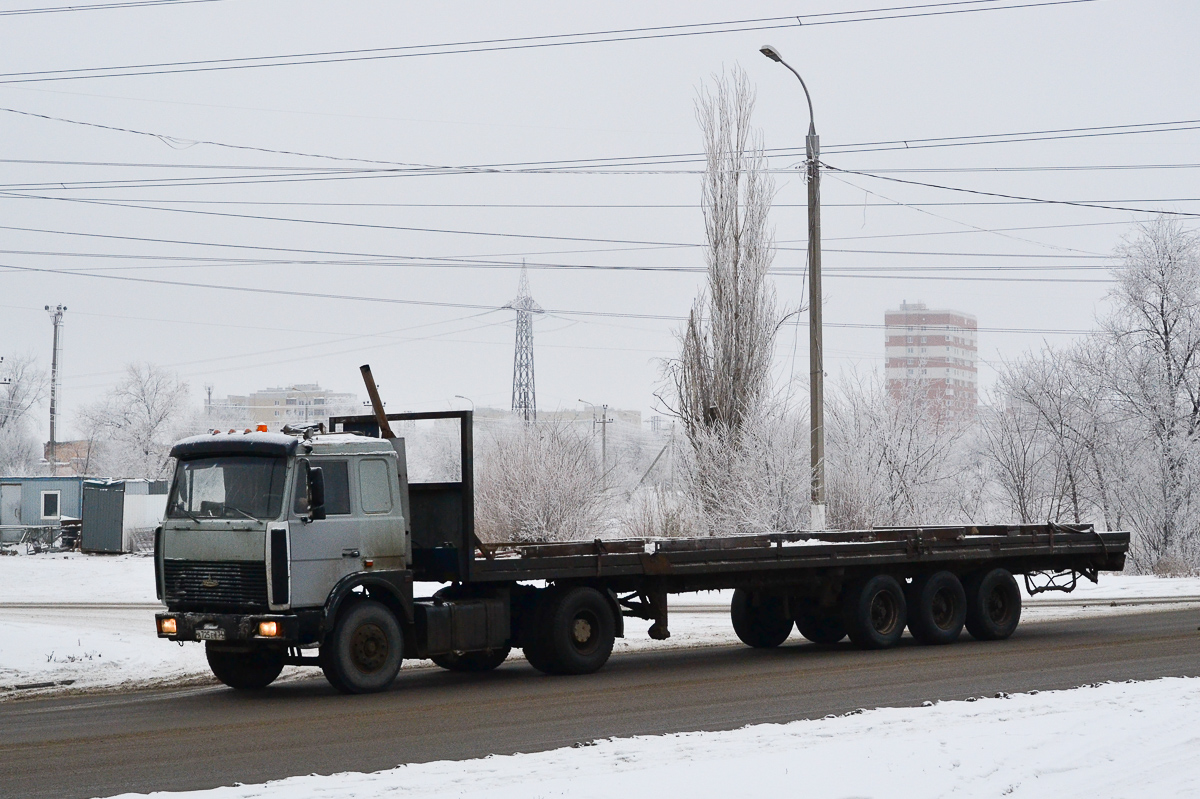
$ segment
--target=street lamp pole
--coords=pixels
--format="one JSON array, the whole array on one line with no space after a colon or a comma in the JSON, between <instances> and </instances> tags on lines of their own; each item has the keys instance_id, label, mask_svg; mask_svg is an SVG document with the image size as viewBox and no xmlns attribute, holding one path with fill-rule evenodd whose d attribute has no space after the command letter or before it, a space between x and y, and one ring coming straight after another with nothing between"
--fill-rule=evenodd
<instances>
[{"instance_id":1,"label":"street lamp pole","mask_svg":"<svg viewBox=\"0 0 1200 799\"><path fill-rule=\"evenodd\" d=\"M820 217L820 161L819 138L816 132L811 97L801 75L783 59L775 48L765 44L760 50L768 58L783 65L797 77L804 91L810 116L810 124L806 138L806 170L808 189L808 248L810 343L810 450L811 492L810 529L820 530L825 528L825 512L826 508L824 464L824 377L823 362Z\"/></svg>"}]
</instances>

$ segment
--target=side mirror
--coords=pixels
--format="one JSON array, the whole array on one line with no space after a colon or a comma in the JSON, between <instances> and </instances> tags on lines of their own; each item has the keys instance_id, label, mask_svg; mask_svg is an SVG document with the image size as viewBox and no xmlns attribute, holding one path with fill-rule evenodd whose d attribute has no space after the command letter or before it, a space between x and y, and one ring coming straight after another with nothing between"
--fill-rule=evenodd
<instances>
[{"instance_id":1,"label":"side mirror","mask_svg":"<svg viewBox=\"0 0 1200 799\"><path fill-rule=\"evenodd\" d=\"M310 467L306 461L306 477L307 495L310 521L326 519L325 502L325 485L323 473L323 469L319 467Z\"/></svg>"}]
</instances>

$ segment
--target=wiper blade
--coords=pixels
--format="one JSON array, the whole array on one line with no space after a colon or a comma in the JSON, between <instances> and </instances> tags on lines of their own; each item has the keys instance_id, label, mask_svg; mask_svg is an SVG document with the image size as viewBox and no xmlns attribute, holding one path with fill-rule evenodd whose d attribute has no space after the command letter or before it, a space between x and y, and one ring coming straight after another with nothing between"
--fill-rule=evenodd
<instances>
[{"instance_id":1,"label":"wiper blade","mask_svg":"<svg viewBox=\"0 0 1200 799\"><path fill-rule=\"evenodd\" d=\"M256 517L241 509L235 506L226 505L224 508L224 511L235 511L243 516L244 518L255 521L258 521L257 517Z\"/></svg>"}]
</instances>

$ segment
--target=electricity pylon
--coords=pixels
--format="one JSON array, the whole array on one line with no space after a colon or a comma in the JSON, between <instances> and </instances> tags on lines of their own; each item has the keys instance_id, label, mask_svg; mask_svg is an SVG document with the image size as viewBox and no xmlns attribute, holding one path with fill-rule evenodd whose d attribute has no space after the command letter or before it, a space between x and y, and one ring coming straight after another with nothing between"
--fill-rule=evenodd
<instances>
[{"instance_id":1,"label":"electricity pylon","mask_svg":"<svg viewBox=\"0 0 1200 799\"><path fill-rule=\"evenodd\" d=\"M527 270L523 263L520 279L518 296L503 307L516 310L516 325L512 401L512 412L527 422L536 421L536 400L534 366L532 319L533 315L543 313L543 309L531 298Z\"/></svg>"}]
</instances>

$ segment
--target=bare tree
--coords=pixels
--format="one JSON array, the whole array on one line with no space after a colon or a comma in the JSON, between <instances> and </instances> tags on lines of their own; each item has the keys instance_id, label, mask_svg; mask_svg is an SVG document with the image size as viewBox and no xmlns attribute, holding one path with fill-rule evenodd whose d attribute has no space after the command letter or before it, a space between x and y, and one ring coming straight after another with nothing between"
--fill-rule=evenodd
<instances>
[{"instance_id":1,"label":"bare tree","mask_svg":"<svg viewBox=\"0 0 1200 799\"><path fill-rule=\"evenodd\" d=\"M1110 296L1115 309L1104 323L1112 351L1111 387L1128 412L1142 421L1152 457L1143 474L1147 491L1130 519L1138 535L1132 555L1141 567L1150 568L1161 559L1181 559L1194 565L1200 558L1196 531L1197 439L1200 434L1200 240L1195 233L1184 229L1176 220L1163 217L1143 225L1118 251L1123 263L1116 271L1117 285Z\"/></svg>"},{"instance_id":2,"label":"bare tree","mask_svg":"<svg viewBox=\"0 0 1200 799\"><path fill-rule=\"evenodd\" d=\"M87 469L89 473L123 477L162 478L167 472L170 447L179 436L183 422L190 415L188 405L188 385L171 372L151 364L128 364L125 377L99 402L80 411L80 421L94 443L94 453Z\"/></svg>"},{"instance_id":3,"label":"bare tree","mask_svg":"<svg viewBox=\"0 0 1200 799\"><path fill-rule=\"evenodd\" d=\"M478 535L484 541L519 541L550 542L598 538L604 527L607 499L601 489L601 468L590 438L567 424L554 422L524 424L514 423L494 426L478 439L475 509Z\"/></svg>"},{"instance_id":4,"label":"bare tree","mask_svg":"<svg viewBox=\"0 0 1200 799\"><path fill-rule=\"evenodd\" d=\"M36 436L31 429L32 414L45 397L47 384L46 373L38 368L32 354L12 357L4 365L7 369L0 368L0 376L9 382L0 386L0 473L14 475L34 474L42 457L41 449Z\"/></svg>"},{"instance_id":5,"label":"bare tree","mask_svg":"<svg viewBox=\"0 0 1200 799\"><path fill-rule=\"evenodd\" d=\"M944 408L929 396L928 387L920 382L906 386L897 397L874 375L866 377L851 375L841 381L828 404L829 507L831 527L852 528L930 522L948 523L964 504L956 493L961 486L954 478L959 471L960 445L966 426L962 421L945 413Z\"/></svg>"},{"instance_id":6,"label":"bare tree","mask_svg":"<svg viewBox=\"0 0 1200 799\"><path fill-rule=\"evenodd\" d=\"M714 86L699 93L696 114L705 142L706 170L701 190L706 237L707 286L697 298L681 335L681 356L667 365L673 396L673 406L693 447L695 487L707 513L724 514L735 494L752 486L737 464L744 461L747 429L763 422L764 404L770 393L774 339L781 321L772 284L767 279L775 248L768 220L774 184L766 170L760 133L750 126L755 97L743 70L715 78Z\"/></svg>"}]
</instances>

